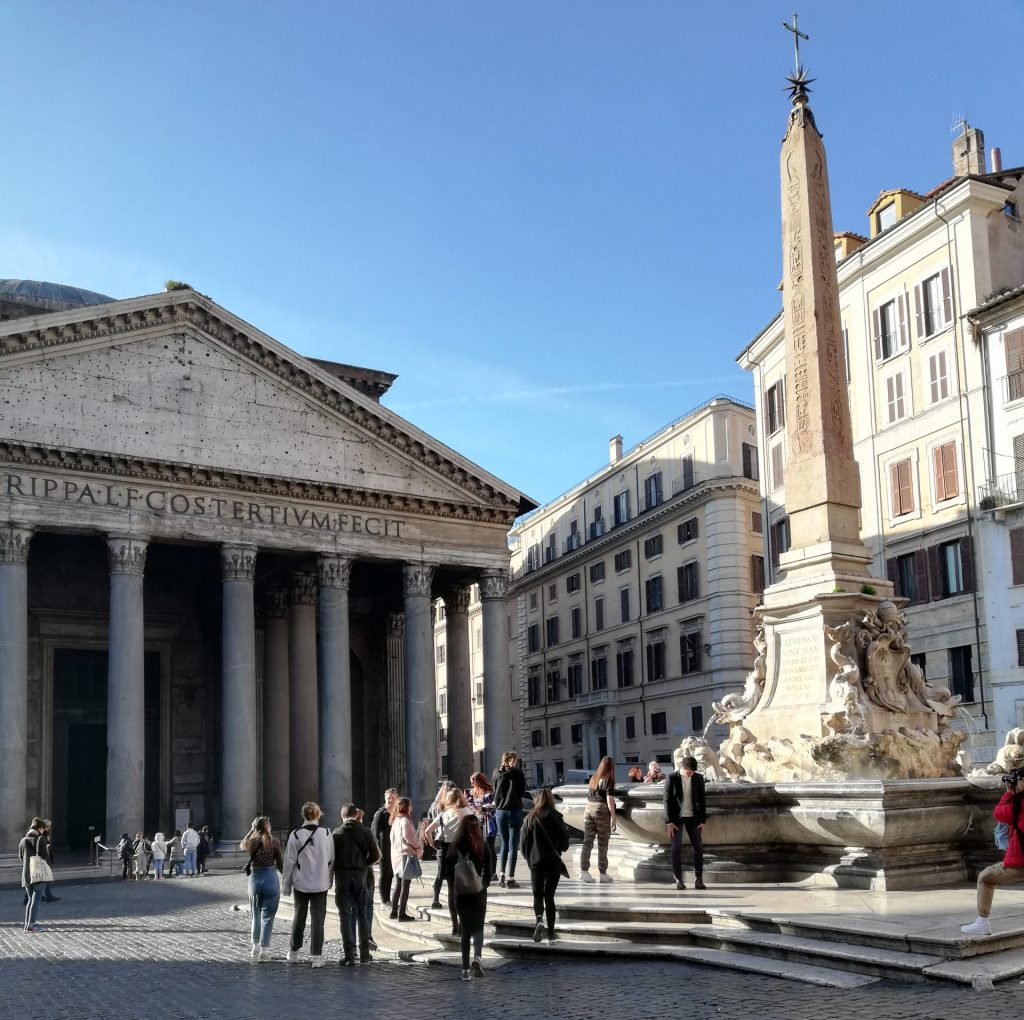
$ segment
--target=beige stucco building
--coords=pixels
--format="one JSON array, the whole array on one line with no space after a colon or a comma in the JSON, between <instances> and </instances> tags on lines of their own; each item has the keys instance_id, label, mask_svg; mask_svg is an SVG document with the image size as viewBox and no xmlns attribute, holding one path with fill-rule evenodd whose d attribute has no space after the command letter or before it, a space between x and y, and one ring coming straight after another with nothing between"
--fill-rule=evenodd
<instances>
[{"instance_id":1,"label":"beige stucco building","mask_svg":"<svg viewBox=\"0 0 1024 1020\"><path fill-rule=\"evenodd\" d=\"M992 600L1006 599L1005 570L991 574L996 558L1009 557L1008 536L984 545L979 542L979 501L996 468L993 452L1005 445L993 408L1006 405L965 314L1002 289L1024 281L1024 230L1017 202L1023 168L987 171L982 133L966 125L953 146L954 174L925 195L901 189L883 191L868 209L868 234L836 233L835 243L855 453L860 469L862 500L861 533L874 557L872 572L893 581L897 595L908 599L909 630L917 663L925 668L929 683L948 686L963 697L967 728L980 731L973 741L973 755L985 761L1005 732L994 711L990 622ZM783 317L780 313L741 353L737 361L754 374L762 492L766 503L770 581L779 579L778 557L790 545L786 509L786 447L793 380L786 375Z\"/></svg>"},{"instance_id":2,"label":"beige stucco building","mask_svg":"<svg viewBox=\"0 0 1024 1020\"><path fill-rule=\"evenodd\" d=\"M82 846L93 832L112 841L122 832L173 828L179 811L236 840L260 810L287 827L304 799L320 799L330 818L348 797L371 808L388 784L412 795L416 810L424 810L438 780L432 604L441 596L459 604L473 585L481 594L478 692L488 709L480 746L493 757L511 742L506 598L509 526L532 502L380 404L394 375L303 357L190 288L122 301L48 284L4 280L0 285L0 684L0 821L3 846L11 847L33 813L54 817L56 838ZM468 670L448 676L448 711L472 703Z\"/></svg>"}]
</instances>

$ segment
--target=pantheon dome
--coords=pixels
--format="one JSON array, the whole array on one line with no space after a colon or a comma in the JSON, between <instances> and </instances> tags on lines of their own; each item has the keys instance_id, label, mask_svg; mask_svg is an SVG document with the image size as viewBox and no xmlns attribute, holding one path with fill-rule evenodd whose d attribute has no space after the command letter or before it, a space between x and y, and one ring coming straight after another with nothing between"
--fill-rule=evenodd
<instances>
[{"instance_id":1,"label":"pantheon dome","mask_svg":"<svg viewBox=\"0 0 1024 1020\"><path fill-rule=\"evenodd\" d=\"M63 311L75 308L109 303L117 299L99 293L63 284L40 281L12 279L1 279L0 284L0 318L4 320L27 316Z\"/></svg>"}]
</instances>

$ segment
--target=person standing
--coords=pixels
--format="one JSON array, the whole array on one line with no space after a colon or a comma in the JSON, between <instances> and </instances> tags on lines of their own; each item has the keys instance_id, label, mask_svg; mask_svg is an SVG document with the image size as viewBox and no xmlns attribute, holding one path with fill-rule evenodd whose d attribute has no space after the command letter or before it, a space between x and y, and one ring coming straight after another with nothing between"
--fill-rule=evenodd
<instances>
[{"instance_id":1,"label":"person standing","mask_svg":"<svg viewBox=\"0 0 1024 1020\"><path fill-rule=\"evenodd\" d=\"M468 805L464 793L452 784L444 798L442 813L427 827L426 836L433 844L435 831L439 837L437 870L438 880L443 879L447 886L449 913L452 925L452 935L458 935L460 927L447 859L450 848L463 818L474 813ZM439 883L436 879L434 889L434 900L431 904L432 908L439 909L441 905L438 897Z\"/></svg>"},{"instance_id":2,"label":"person standing","mask_svg":"<svg viewBox=\"0 0 1024 1020\"><path fill-rule=\"evenodd\" d=\"M493 786L482 772L474 772L470 779L471 785L466 794L468 804L478 817L490 857L490 871L492 878L496 868L496 857L495 842L497 834L497 825L495 817Z\"/></svg>"},{"instance_id":3,"label":"person standing","mask_svg":"<svg viewBox=\"0 0 1024 1020\"><path fill-rule=\"evenodd\" d=\"M462 980L469 980L473 977L483 977L481 959L487 900L487 890L491 875L489 854L478 818L471 811L460 817L458 825L449 841L446 859L446 878L453 896L457 914L462 962ZM471 940L473 947L472 965L469 956Z\"/></svg>"},{"instance_id":4,"label":"person standing","mask_svg":"<svg viewBox=\"0 0 1024 1020\"><path fill-rule=\"evenodd\" d=\"M168 850L168 845L163 832L157 832L151 844L153 856L154 876L155 880L160 880L164 877L163 873L164 865Z\"/></svg>"},{"instance_id":5,"label":"person standing","mask_svg":"<svg viewBox=\"0 0 1024 1020\"><path fill-rule=\"evenodd\" d=\"M380 864L379 896L382 905L388 907L390 903L393 878L393 871L391 863L390 838L391 814L399 796L397 790L391 788L385 791L383 806L378 808L371 821L371 830L381 853Z\"/></svg>"},{"instance_id":6,"label":"person standing","mask_svg":"<svg viewBox=\"0 0 1024 1020\"><path fill-rule=\"evenodd\" d=\"M197 877L197 851L200 841L199 833L188 823L186 830L182 833L181 840L184 862L184 873L190 877Z\"/></svg>"},{"instance_id":7,"label":"person standing","mask_svg":"<svg viewBox=\"0 0 1024 1020\"><path fill-rule=\"evenodd\" d=\"M427 812L427 823L421 825L419 834L422 842L436 854L437 866L433 887L432 909L441 909L440 892L444 878L444 871L445 835L440 819L446 807L446 799L456 785L450 780L445 780L441 784L437 793Z\"/></svg>"},{"instance_id":8,"label":"person standing","mask_svg":"<svg viewBox=\"0 0 1024 1020\"><path fill-rule=\"evenodd\" d=\"M251 929L251 955L254 961L264 962L270 959L270 946L273 924L279 904L281 891L279 873L283 871L283 861L280 843L272 834L270 819L266 816L259 816L253 821L250 831L240 842L240 849L251 854L246 869L252 922Z\"/></svg>"},{"instance_id":9,"label":"person standing","mask_svg":"<svg viewBox=\"0 0 1024 1020\"><path fill-rule=\"evenodd\" d=\"M22 867L22 886L26 891L28 897L25 911L24 932L35 933L40 930L36 924L40 902L47 884L53 877L48 863L49 853L48 827L46 820L34 816L26 833L20 842L18 852Z\"/></svg>"},{"instance_id":10,"label":"person standing","mask_svg":"<svg viewBox=\"0 0 1024 1020\"><path fill-rule=\"evenodd\" d=\"M557 809L553 794L545 787L537 795L532 808L524 822L521 845L523 855L530 868L534 910L536 918L533 940L539 943L546 933L548 944L556 940L555 927L556 909L554 896L561 876L569 877L561 855L569 849L569 833L564 819Z\"/></svg>"},{"instance_id":11,"label":"person standing","mask_svg":"<svg viewBox=\"0 0 1024 1020\"><path fill-rule=\"evenodd\" d=\"M134 854L133 846L134 842L127 832L123 832L115 851L122 862L122 880L128 880L132 873Z\"/></svg>"},{"instance_id":12,"label":"person standing","mask_svg":"<svg viewBox=\"0 0 1024 1020\"><path fill-rule=\"evenodd\" d=\"M209 830L207 826L203 826L199 831L199 843L197 847L196 854L197 871L201 875L207 874L206 862L211 849Z\"/></svg>"},{"instance_id":13,"label":"person standing","mask_svg":"<svg viewBox=\"0 0 1024 1020\"><path fill-rule=\"evenodd\" d=\"M392 895L390 918L405 922L415 921L415 917L407 912L407 905L412 879L423 875L420 860L423 848L411 819L412 803L408 797L399 797L395 804L390 831L392 868L395 876L394 887Z\"/></svg>"},{"instance_id":14,"label":"person standing","mask_svg":"<svg viewBox=\"0 0 1024 1020\"><path fill-rule=\"evenodd\" d=\"M693 865L695 877L694 888L699 890L706 889L703 879L703 847L702 832L707 817L705 785L704 777L697 771L697 760L688 754L681 759L678 771L672 773L665 782L663 797L666 824L671 843L671 863L677 891L685 889L682 874L682 833L685 829L693 853Z\"/></svg>"},{"instance_id":15,"label":"person standing","mask_svg":"<svg viewBox=\"0 0 1024 1020\"><path fill-rule=\"evenodd\" d=\"M520 834L523 816L522 799L526 789L525 776L519 766L519 756L514 752L505 752L502 757L502 765L493 773L492 782L496 822L501 845L498 867L499 873L499 886L516 889L518 885L514 877L516 867Z\"/></svg>"},{"instance_id":16,"label":"person standing","mask_svg":"<svg viewBox=\"0 0 1024 1020\"><path fill-rule=\"evenodd\" d=\"M604 756L588 783L588 793L584 816L584 836L580 858L580 881L593 883L594 879L589 870L592 850L596 839L598 851L599 882L609 882L613 879L608 873L608 847L610 835L616 828L614 789L615 766L612 757Z\"/></svg>"},{"instance_id":17,"label":"person standing","mask_svg":"<svg viewBox=\"0 0 1024 1020\"><path fill-rule=\"evenodd\" d=\"M168 844L167 860L165 865L169 872L168 877L174 877L182 872L181 865L183 854L181 840L182 834L180 830L176 829L173 834Z\"/></svg>"},{"instance_id":18,"label":"person standing","mask_svg":"<svg viewBox=\"0 0 1024 1020\"><path fill-rule=\"evenodd\" d=\"M311 963L314 968L323 967L324 926L326 915L327 895L332 883L334 865L333 842L330 832L320 825L321 809L315 802L305 802L301 810L303 825L291 832L285 850L282 891L285 896L293 894L294 911L287 963L299 963L298 953L303 943L307 914L311 914Z\"/></svg>"},{"instance_id":19,"label":"person standing","mask_svg":"<svg viewBox=\"0 0 1024 1020\"><path fill-rule=\"evenodd\" d=\"M371 962L366 907L366 872L381 856L372 832L358 821L359 809L353 803L346 803L341 810L342 824L333 830L334 880L336 903L339 915L343 947L342 966L354 966L358 935L359 963Z\"/></svg>"},{"instance_id":20,"label":"person standing","mask_svg":"<svg viewBox=\"0 0 1024 1020\"><path fill-rule=\"evenodd\" d=\"M144 881L147 877L149 861L149 857L151 850L150 844L144 833L138 833L133 847L134 855L135 880L140 881Z\"/></svg>"}]
</instances>

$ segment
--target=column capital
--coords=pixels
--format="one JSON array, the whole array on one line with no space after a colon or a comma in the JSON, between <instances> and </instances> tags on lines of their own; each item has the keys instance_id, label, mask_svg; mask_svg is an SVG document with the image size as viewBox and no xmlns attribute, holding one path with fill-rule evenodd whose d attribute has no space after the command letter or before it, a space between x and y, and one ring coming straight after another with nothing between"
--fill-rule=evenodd
<instances>
[{"instance_id":1,"label":"column capital","mask_svg":"<svg viewBox=\"0 0 1024 1020\"><path fill-rule=\"evenodd\" d=\"M403 613L387 614L386 620L387 636L400 638L404 635L405 625L405 617Z\"/></svg>"},{"instance_id":2,"label":"column capital","mask_svg":"<svg viewBox=\"0 0 1024 1020\"><path fill-rule=\"evenodd\" d=\"M348 589L353 562L352 560L337 554L321 554L318 564L319 576L319 583L321 588L331 588Z\"/></svg>"},{"instance_id":3,"label":"column capital","mask_svg":"<svg viewBox=\"0 0 1024 1020\"><path fill-rule=\"evenodd\" d=\"M221 573L223 581L235 580L254 581L257 551L255 546L243 545L222 545L220 550L221 554Z\"/></svg>"},{"instance_id":4,"label":"column capital","mask_svg":"<svg viewBox=\"0 0 1024 1020\"><path fill-rule=\"evenodd\" d=\"M287 615L288 593L285 588L277 587L267 591L263 599L262 610L265 618L283 618Z\"/></svg>"},{"instance_id":5,"label":"column capital","mask_svg":"<svg viewBox=\"0 0 1024 1020\"><path fill-rule=\"evenodd\" d=\"M30 541L33 533L32 529L14 524L0 526L0 564L27 564Z\"/></svg>"},{"instance_id":6,"label":"column capital","mask_svg":"<svg viewBox=\"0 0 1024 1020\"><path fill-rule=\"evenodd\" d=\"M148 541L137 537L121 536L107 536L108 570L111 575L119 574L144 575L146 553L148 546Z\"/></svg>"},{"instance_id":7,"label":"column capital","mask_svg":"<svg viewBox=\"0 0 1024 1020\"><path fill-rule=\"evenodd\" d=\"M289 592L289 605L315 605L318 591L318 579L316 574L311 572L299 572L292 574Z\"/></svg>"},{"instance_id":8,"label":"column capital","mask_svg":"<svg viewBox=\"0 0 1024 1020\"><path fill-rule=\"evenodd\" d=\"M430 596L433 578L437 566L432 564L418 564L404 563L403 568L403 596Z\"/></svg>"},{"instance_id":9,"label":"column capital","mask_svg":"<svg viewBox=\"0 0 1024 1020\"><path fill-rule=\"evenodd\" d=\"M441 593L445 603L446 615L459 614L464 614L468 613L472 592L472 585L458 585L446 589Z\"/></svg>"},{"instance_id":10,"label":"column capital","mask_svg":"<svg viewBox=\"0 0 1024 1020\"><path fill-rule=\"evenodd\" d=\"M504 569L488 569L481 573L479 581L481 599L505 599L508 595L508 571Z\"/></svg>"}]
</instances>

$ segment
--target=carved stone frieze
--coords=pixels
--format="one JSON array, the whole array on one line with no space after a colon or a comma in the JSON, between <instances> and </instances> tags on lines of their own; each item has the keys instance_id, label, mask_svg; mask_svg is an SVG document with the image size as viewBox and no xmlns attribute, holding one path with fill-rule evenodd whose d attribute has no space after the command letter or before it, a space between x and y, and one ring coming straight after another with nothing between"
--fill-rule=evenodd
<instances>
[{"instance_id":1,"label":"carved stone frieze","mask_svg":"<svg viewBox=\"0 0 1024 1020\"><path fill-rule=\"evenodd\" d=\"M326 554L320 556L318 566L320 587L339 588L348 589L353 561L340 555Z\"/></svg>"},{"instance_id":2,"label":"carved stone frieze","mask_svg":"<svg viewBox=\"0 0 1024 1020\"><path fill-rule=\"evenodd\" d=\"M221 550L221 563L222 581L237 580L254 581L257 551L254 546L234 545L222 545Z\"/></svg>"},{"instance_id":3,"label":"carved stone frieze","mask_svg":"<svg viewBox=\"0 0 1024 1020\"><path fill-rule=\"evenodd\" d=\"M299 572L292 575L291 584L289 591L289 605L315 605L318 591L318 577L316 573L310 572Z\"/></svg>"},{"instance_id":4,"label":"carved stone frieze","mask_svg":"<svg viewBox=\"0 0 1024 1020\"><path fill-rule=\"evenodd\" d=\"M107 541L108 567L110 574L127 574L144 575L146 553L148 545L147 541L132 537L109 537Z\"/></svg>"},{"instance_id":5,"label":"carved stone frieze","mask_svg":"<svg viewBox=\"0 0 1024 1020\"><path fill-rule=\"evenodd\" d=\"M401 638L404 634L405 628L405 617L403 613L388 614L386 619L387 637Z\"/></svg>"},{"instance_id":6,"label":"carved stone frieze","mask_svg":"<svg viewBox=\"0 0 1024 1020\"><path fill-rule=\"evenodd\" d=\"M508 572L502 568L492 570L486 570L481 573L479 581L481 599L505 599L508 595L509 585Z\"/></svg>"},{"instance_id":7,"label":"carved stone frieze","mask_svg":"<svg viewBox=\"0 0 1024 1020\"><path fill-rule=\"evenodd\" d=\"M0 526L0 564L27 564L30 542L32 535L32 530L14 525Z\"/></svg>"},{"instance_id":8,"label":"carved stone frieze","mask_svg":"<svg viewBox=\"0 0 1024 1020\"><path fill-rule=\"evenodd\" d=\"M405 563L403 567L403 595L408 596L430 596L433 578L436 566L432 564L411 564Z\"/></svg>"}]
</instances>

